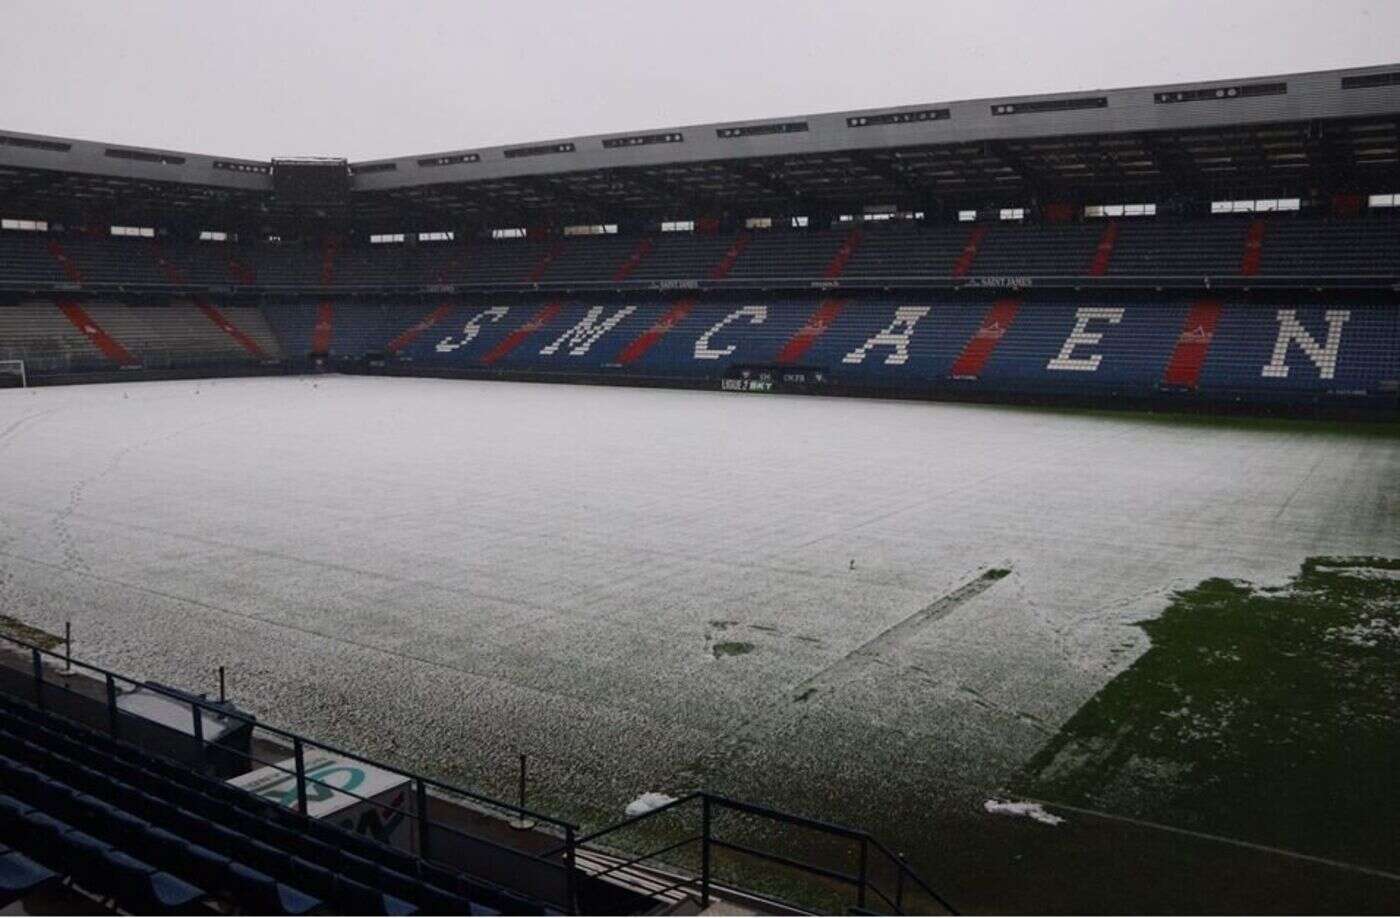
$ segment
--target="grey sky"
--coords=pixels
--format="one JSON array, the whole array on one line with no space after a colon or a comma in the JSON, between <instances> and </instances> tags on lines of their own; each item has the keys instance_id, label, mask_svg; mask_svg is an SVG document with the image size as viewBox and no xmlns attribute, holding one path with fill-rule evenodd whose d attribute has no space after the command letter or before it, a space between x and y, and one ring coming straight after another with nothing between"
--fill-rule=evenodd
<instances>
[{"instance_id":1,"label":"grey sky","mask_svg":"<svg viewBox=\"0 0 1400 918\"><path fill-rule=\"evenodd\" d=\"M257 0L98 3L91 0L0 0L0 128L235 156L321 154L363 159L640 128L1012 94L1227 77L1386 63L1399 59L1400 1L1357 2L1090 0L805 3L764 0L669 2L264 2Z\"/></svg>"}]
</instances>

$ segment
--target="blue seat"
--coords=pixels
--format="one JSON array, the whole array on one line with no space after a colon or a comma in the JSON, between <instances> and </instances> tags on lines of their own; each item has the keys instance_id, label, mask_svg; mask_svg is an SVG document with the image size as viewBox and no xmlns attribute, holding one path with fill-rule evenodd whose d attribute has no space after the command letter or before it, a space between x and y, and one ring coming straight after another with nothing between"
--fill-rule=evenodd
<instances>
[{"instance_id":1,"label":"blue seat","mask_svg":"<svg viewBox=\"0 0 1400 918\"><path fill-rule=\"evenodd\" d=\"M9 787L14 794L27 801L33 803L36 796L40 796L43 780L38 773L12 760L7 760L2 767Z\"/></svg>"},{"instance_id":2,"label":"blue seat","mask_svg":"<svg viewBox=\"0 0 1400 918\"><path fill-rule=\"evenodd\" d=\"M243 864L235 863L230 864L229 873L230 892L247 912L282 915L302 915L320 907L323 903L318 899L290 886L277 882L274 878Z\"/></svg>"},{"instance_id":3,"label":"blue seat","mask_svg":"<svg viewBox=\"0 0 1400 918\"><path fill-rule=\"evenodd\" d=\"M0 847L0 908L3 908L31 893L38 891L61 880L61 875L50 869L32 860L20 852Z\"/></svg>"},{"instance_id":4,"label":"blue seat","mask_svg":"<svg viewBox=\"0 0 1400 918\"><path fill-rule=\"evenodd\" d=\"M319 864L311 862L294 855L291 859L291 869L301 887L308 893L329 901L335 896L335 884L336 874L331 870Z\"/></svg>"},{"instance_id":5,"label":"blue seat","mask_svg":"<svg viewBox=\"0 0 1400 918\"><path fill-rule=\"evenodd\" d=\"M416 898L422 912L431 915L448 915L477 914L472 904L458 895L427 883L420 883Z\"/></svg>"},{"instance_id":6,"label":"blue seat","mask_svg":"<svg viewBox=\"0 0 1400 918\"><path fill-rule=\"evenodd\" d=\"M229 857L191 842L186 839L158 827L147 827L141 845L152 852L152 860L162 864L169 872L187 879L211 892L221 892L227 887L227 874L231 861Z\"/></svg>"},{"instance_id":7,"label":"blue seat","mask_svg":"<svg viewBox=\"0 0 1400 918\"><path fill-rule=\"evenodd\" d=\"M432 867L412 854L264 801L175 763L159 759L125 743L86 744L72 738L87 735L88 728L0 697L0 788L0 840L23 845L23 853L40 866L66 872L84 891L140 902L139 912L179 909L187 897L215 896L240 910L298 914L333 902L340 910L382 914L517 911L514 899L491 889L479 889L451 871ZM25 727L12 730L10 710ZM492 908L479 906L476 894Z\"/></svg>"},{"instance_id":8,"label":"blue seat","mask_svg":"<svg viewBox=\"0 0 1400 918\"><path fill-rule=\"evenodd\" d=\"M349 851L341 850L338 857L337 872L371 886L379 885L380 866L376 863Z\"/></svg>"},{"instance_id":9,"label":"blue seat","mask_svg":"<svg viewBox=\"0 0 1400 918\"><path fill-rule=\"evenodd\" d=\"M114 851L112 846L84 832L70 828L59 837L57 849L59 853L55 861L43 861L50 866L63 869L83 888L98 893L111 894L111 874L105 863L106 856Z\"/></svg>"},{"instance_id":10,"label":"blue seat","mask_svg":"<svg viewBox=\"0 0 1400 918\"><path fill-rule=\"evenodd\" d=\"M32 811L33 807L15 798L0 793L0 839L13 838L19 830L24 814Z\"/></svg>"},{"instance_id":11,"label":"blue seat","mask_svg":"<svg viewBox=\"0 0 1400 918\"><path fill-rule=\"evenodd\" d=\"M138 914L165 914L186 909L205 898L203 890L119 851L108 850L102 858L102 867L107 873L106 886L119 904L127 910Z\"/></svg>"},{"instance_id":12,"label":"blue seat","mask_svg":"<svg viewBox=\"0 0 1400 918\"><path fill-rule=\"evenodd\" d=\"M335 906L347 913L357 915L394 916L405 916L417 914L418 910L417 906L340 874L336 879Z\"/></svg>"},{"instance_id":13,"label":"blue seat","mask_svg":"<svg viewBox=\"0 0 1400 918\"><path fill-rule=\"evenodd\" d=\"M57 866L62 863L64 848L62 838L68 827L63 823L38 810L31 810L21 815L20 836L16 841L19 848L42 863L51 866Z\"/></svg>"},{"instance_id":14,"label":"blue seat","mask_svg":"<svg viewBox=\"0 0 1400 918\"><path fill-rule=\"evenodd\" d=\"M151 825L128 812L99 799L84 795L92 816L94 830L117 846L127 850L139 850Z\"/></svg>"}]
</instances>

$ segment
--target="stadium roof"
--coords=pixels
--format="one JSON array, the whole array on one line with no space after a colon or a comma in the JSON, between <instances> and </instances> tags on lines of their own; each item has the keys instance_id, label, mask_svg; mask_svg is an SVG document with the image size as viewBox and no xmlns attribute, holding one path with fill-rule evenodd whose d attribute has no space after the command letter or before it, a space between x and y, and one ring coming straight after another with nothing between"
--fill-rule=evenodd
<instances>
[{"instance_id":1,"label":"stadium roof","mask_svg":"<svg viewBox=\"0 0 1400 918\"><path fill-rule=\"evenodd\" d=\"M423 229L474 224L558 223L735 213L832 211L874 204L945 208L973 202L1073 199L1095 194L1148 201L1182 193L1298 194L1313 190L1393 191L1400 187L1400 64L1386 66L1218 81L987 99L637 131L350 163L346 193L309 202L279 192L270 162L0 132L0 197L7 210L36 216L180 222L181 217L239 225L319 221L366 230L381 227Z\"/></svg>"}]
</instances>

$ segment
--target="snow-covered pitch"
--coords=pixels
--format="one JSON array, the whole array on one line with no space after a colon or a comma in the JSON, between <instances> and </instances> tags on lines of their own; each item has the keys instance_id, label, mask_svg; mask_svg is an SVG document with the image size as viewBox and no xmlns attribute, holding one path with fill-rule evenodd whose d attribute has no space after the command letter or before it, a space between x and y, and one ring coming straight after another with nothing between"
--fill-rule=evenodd
<instances>
[{"instance_id":1,"label":"snow-covered pitch","mask_svg":"<svg viewBox=\"0 0 1400 918\"><path fill-rule=\"evenodd\" d=\"M531 754L531 803L594 823L615 819L640 795L708 787L909 840L953 811L973 813L1087 700L1146 648L1136 622L1160 612L1170 591L1216 576L1280 581L1313 555L1400 555L1400 440L1305 424L1193 421L959 405L464 381L322 377L127 384L0 391L0 612L55 632L72 619L76 654L133 674L207 691L226 664L234 700L273 722L504 796L512 791L518 750Z\"/></svg>"}]
</instances>

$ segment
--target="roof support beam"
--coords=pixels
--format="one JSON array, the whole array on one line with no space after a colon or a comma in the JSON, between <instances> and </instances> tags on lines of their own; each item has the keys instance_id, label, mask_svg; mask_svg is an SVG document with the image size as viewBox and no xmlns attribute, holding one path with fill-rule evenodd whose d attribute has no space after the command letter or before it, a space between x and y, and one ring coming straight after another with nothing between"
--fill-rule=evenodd
<instances>
[{"instance_id":1,"label":"roof support beam","mask_svg":"<svg viewBox=\"0 0 1400 918\"><path fill-rule=\"evenodd\" d=\"M757 185L775 197L789 200L796 204L802 202L806 197L786 182L783 178L765 166L762 161L730 161L721 163L726 170L747 181Z\"/></svg>"},{"instance_id":2,"label":"roof support beam","mask_svg":"<svg viewBox=\"0 0 1400 918\"><path fill-rule=\"evenodd\" d=\"M891 153L891 160L864 152L855 154L854 158L860 165L895 187L912 203L921 203L929 199L931 195L930 190L915 183L901 168L898 161L899 156L898 152Z\"/></svg>"},{"instance_id":3,"label":"roof support beam","mask_svg":"<svg viewBox=\"0 0 1400 918\"><path fill-rule=\"evenodd\" d=\"M654 195L669 199L694 214L709 214L711 210L715 210L719 207L713 199L705 199L697 196L690 191L648 172L643 169L631 169L621 173L624 180L638 186Z\"/></svg>"}]
</instances>

